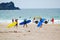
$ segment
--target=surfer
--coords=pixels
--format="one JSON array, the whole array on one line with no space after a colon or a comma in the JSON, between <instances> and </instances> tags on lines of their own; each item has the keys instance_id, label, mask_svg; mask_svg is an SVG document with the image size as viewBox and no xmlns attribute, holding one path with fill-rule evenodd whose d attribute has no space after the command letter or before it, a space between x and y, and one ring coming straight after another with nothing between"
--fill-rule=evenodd
<instances>
[{"instance_id":1,"label":"surfer","mask_svg":"<svg viewBox=\"0 0 60 40\"><path fill-rule=\"evenodd\" d=\"M40 16L40 22L42 22L42 18ZM40 28L42 28L42 25L44 24L41 24Z\"/></svg>"},{"instance_id":2,"label":"surfer","mask_svg":"<svg viewBox=\"0 0 60 40\"><path fill-rule=\"evenodd\" d=\"M16 25L15 24L16 29L17 29L18 25L18 19L15 19ZM13 31L16 33L17 33L17 30L16 30Z\"/></svg>"},{"instance_id":3,"label":"surfer","mask_svg":"<svg viewBox=\"0 0 60 40\"><path fill-rule=\"evenodd\" d=\"M37 24L38 22L34 16L33 20L34 21L32 22Z\"/></svg>"},{"instance_id":4,"label":"surfer","mask_svg":"<svg viewBox=\"0 0 60 40\"><path fill-rule=\"evenodd\" d=\"M12 19L12 22L14 22L14 19Z\"/></svg>"},{"instance_id":5,"label":"surfer","mask_svg":"<svg viewBox=\"0 0 60 40\"><path fill-rule=\"evenodd\" d=\"M33 22L35 22L35 16L33 19Z\"/></svg>"},{"instance_id":6,"label":"surfer","mask_svg":"<svg viewBox=\"0 0 60 40\"><path fill-rule=\"evenodd\" d=\"M15 25L17 28L18 24L18 19L15 19L16 25Z\"/></svg>"},{"instance_id":7,"label":"surfer","mask_svg":"<svg viewBox=\"0 0 60 40\"><path fill-rule=\"evenodd\" d=\"M53 19L52 17L51 22L54 23L54 18Z\"/></svg>"},{"instance_id":8,"label":"surfer","mask_svg":"<svg viewBox=\"0 0 60 40\"><path fill-rule=\"evenodd\" d=\"M24 23L23 27L26 27L24 26L28 27L27 26L26 20L28 19L24 19Z\"/></svg>"},{"instance_id":9,"label":"surfer","mask_svg":"<svg viewBox=\"0 0 60 40\"><path fill-rule=\"evenodd\" d=\"M19 25L23 25L24 28L26 26L27 28L27 24L31 22L31 20L30 20L24 19L24 21L20 23L19 24Z\"/></svg>"}]
</instances>

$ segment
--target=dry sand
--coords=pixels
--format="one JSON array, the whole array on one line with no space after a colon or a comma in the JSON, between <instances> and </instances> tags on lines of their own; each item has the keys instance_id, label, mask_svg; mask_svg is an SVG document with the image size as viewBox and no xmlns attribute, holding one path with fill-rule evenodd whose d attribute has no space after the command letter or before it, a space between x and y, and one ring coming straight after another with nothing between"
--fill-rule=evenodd
<instances>
[{"instance_id":1,"label":"dry sand","mask_svg":"<svg viewBox=\"0 0 60 40\"><path fill-rule=\"evenodd\" d=\"M23 26L18 26L17 28L15 27L8 29L10 28L6 28L8 24L9 23L1 23L0 26L0 40L60 40L60 24L44 24L42 28L37 28L37 25L33 23L27 25L29 26L27 28L23 28ZM17 31L17 32L16 33L16 31Z\"/></svg>"}]
</instances>

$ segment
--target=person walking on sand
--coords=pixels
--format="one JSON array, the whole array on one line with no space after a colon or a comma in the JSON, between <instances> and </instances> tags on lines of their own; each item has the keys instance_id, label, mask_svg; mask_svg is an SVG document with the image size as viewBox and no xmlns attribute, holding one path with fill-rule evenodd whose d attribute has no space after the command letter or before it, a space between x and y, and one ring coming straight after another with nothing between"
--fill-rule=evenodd
<instances>
[{"instance_id":1,"label":"person walking on sand","mask_svg":"<svg viewBox=\"0 0 60 40\"><path fill-rule=\"evenodd\" d=\"M40 22L42 22L42 18L40 16ZM41 29L43 24L40 26Z\"/></svg>"},{"instance_id":2,"label":"person walking on sand","mask_svg":"<svg viewBox=\"0 0 60 40\"><path fill-rule=\"evenodd\" d=\"M14 19L12 19L12 22L14 22Z\"/></svg>"},{"instance_id":3,"label":"person walking on sand","mask_svg":"<svg viewBox=\"0 0 60 40\"><path fill-rule=\"evenodd\" d=\"M35 16L33 19L33 22L35 22Z\"/></svg>"},{"instance_id":4,"label":"person walking on sand","mask_svg":"<svg viewBox=\"0 0 60 40\"><path fill-rule=\"evenodd\" d=\"M51 19L52 24L54 24L54 18Z\"/></svg>"},{"instance_id":5,"label":"person walking on sand","mask_svg":"<svg viewBox=\"0 0 60 40\"><path fill-rule=\"evenodd\" d=\"M16 25L15 24L16 30L15 28L14 32L17 33L18 21L18 19L15 19Z\"/></svg>"},{"instance_id":6,"label":"person walking on sand","mask_svg":"<svg viewBox=\"0 0 60 40\"><path fill-rule=\"evenodd\" d=\"M15 19L16 25L14 26L18 27L18 19Z\"/></svg>"},{"instance_id":7,"label":"person walking on sand","mask_svg":"<svg viewBox=\"0 0 60 40\"><path fill-rule=\"evenodd\" d=\"M37 23L36 24L38 23L38 19L37 21L35 17L33 19L33 23Z\"/></svg>"},{"instance_id":8,"label":"person walking on sand","mask_svg":"<svg viewBox=\"0 0 60 40\"><path fill-rule=\"evenodd\" d=\"M24 26L28 27L27 26L26 20L28 19L24 19L24 23L23 27L26 27Z\"/></svg>"}]
</instances>

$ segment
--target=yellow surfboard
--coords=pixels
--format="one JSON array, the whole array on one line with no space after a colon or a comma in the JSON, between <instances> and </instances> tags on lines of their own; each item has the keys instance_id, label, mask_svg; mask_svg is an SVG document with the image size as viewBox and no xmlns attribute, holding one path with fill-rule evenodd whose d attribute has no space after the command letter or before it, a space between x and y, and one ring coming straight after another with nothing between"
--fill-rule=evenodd
<instances>
[{"instance_id":1,"label":"yellow surfboard","mask_svg":"<svg viewBox=\"0 0 60 40\"><path fill-rule=\"evenodd\" d=\"M13 22L7 25L9 26L6 28L11 28L15 26L16 24L16 22Z\"/></svg>"}]
</instances>

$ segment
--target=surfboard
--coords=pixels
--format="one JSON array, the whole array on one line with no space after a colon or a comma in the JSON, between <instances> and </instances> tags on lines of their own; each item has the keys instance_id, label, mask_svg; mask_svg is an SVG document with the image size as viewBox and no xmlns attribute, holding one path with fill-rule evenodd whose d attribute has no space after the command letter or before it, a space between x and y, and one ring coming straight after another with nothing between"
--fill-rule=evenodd
<instances>
[{"instance_id":1,"label":"surfboard","mask_svg":"<svg viewBox=\"0 0 60 40\"><path fill-rule=\"evenodd\" d=\"M19 25L24 25L25 24L24 20L23 22L19 23ZM31 20L27 20L26 23L27 24L31 22Z\"/></svg>"},{"instance_id":2,"label":"surfboard","mask_svg":"<svg viewBox=\"0 0 60 40\"><path fill-rule=\"evenodd\" d=\"M7 25L9 26L6 28L11 28L15 26L16 24L16 22L13 22Z\"/></svg>"},{"instance_id":3,"label":"surfboard","mask_svg":"<svg viewBox=\"0 0 60 40\"><path fill-rule=\"evenodd\" d=\"M38 23L37 27L41 27L41 26L45 19L43 19Z\"/></svg>"}]
</instances>

